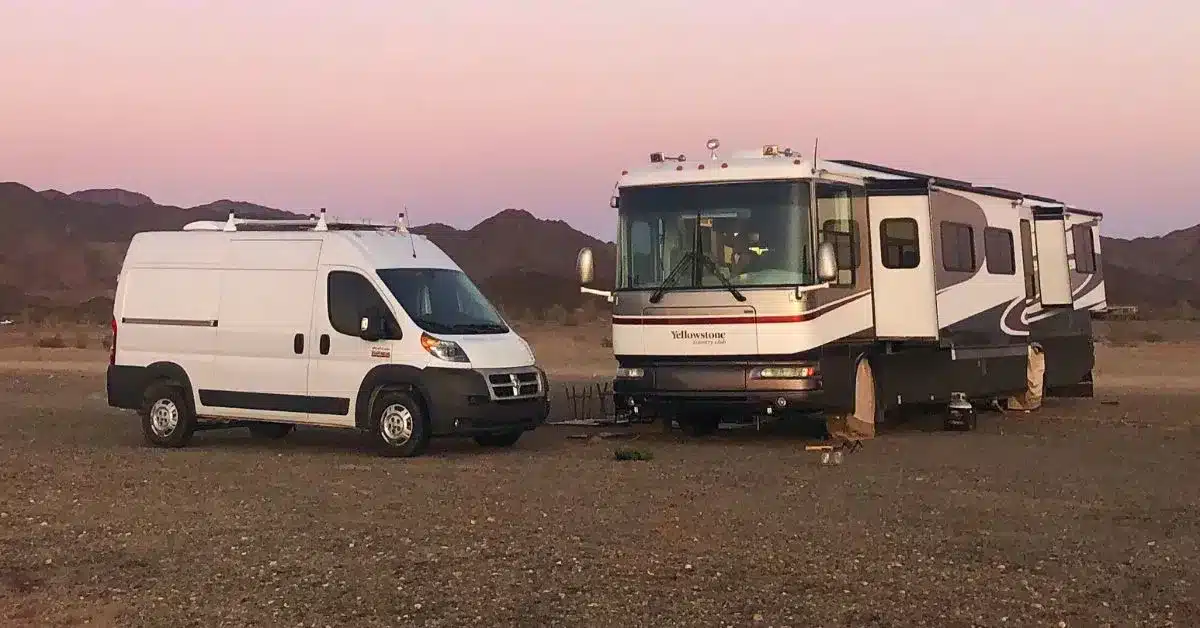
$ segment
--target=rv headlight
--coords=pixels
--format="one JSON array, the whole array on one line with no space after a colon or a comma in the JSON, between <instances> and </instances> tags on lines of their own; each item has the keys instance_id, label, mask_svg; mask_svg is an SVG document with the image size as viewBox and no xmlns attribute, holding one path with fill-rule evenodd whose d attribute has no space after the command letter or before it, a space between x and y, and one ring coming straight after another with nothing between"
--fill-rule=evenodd
<instances>
[{"instance_id":1,"label":"rv headlight","mask_svg":"<svg viewBox=\"0 0 1200 628\"><path fill-rule=\"evenodd\" d=\"M644 377L644 369L640 368L628 368L622 367L617 369L616 374L616 378L627 379L636 379Z\"/></svg>"},{"instance_id":2,"label":"rv headlight","mask_svg":"<svg viewBox=\"0 0 1200 628\"><path fill-rule=\"evenodd\" d=\"M439 339L422 332L420 339L421 345L428 353L444 361L465 363L469 361L468 356L458 343L451 341Z\"/></svg>"},{"instance_id":3,"label":"rv headlight","mask_svg":"<svg viewBox=\"0 0 1200 628\"><path fill-rule=\"evenodd\" d=\"M814 377L817 373L816 367L812 366L782 366L780 367L766 367L760 368L757 372L757 377L765 379L794 379Z\"/></svg>"}]
</instances>

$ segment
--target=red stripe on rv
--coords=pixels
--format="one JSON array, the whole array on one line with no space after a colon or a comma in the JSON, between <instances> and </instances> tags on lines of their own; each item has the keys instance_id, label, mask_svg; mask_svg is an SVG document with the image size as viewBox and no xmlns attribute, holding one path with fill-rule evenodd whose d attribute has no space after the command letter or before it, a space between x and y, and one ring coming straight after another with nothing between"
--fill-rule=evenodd
<instances>
[{"instance_id":1,"label":"red stripe on rv","mask_svg":"<svg viewBox=\"0 0 1200 628\"><path fill-rule=\"evenodd\" d=\"M721 317L647 317L613 316L613 325L724 325L784 323L792 323L809 321L816 317L816 313L803 313L794 315L779 315L755 317L751 316Z\"/></svg>"}]
</instances>

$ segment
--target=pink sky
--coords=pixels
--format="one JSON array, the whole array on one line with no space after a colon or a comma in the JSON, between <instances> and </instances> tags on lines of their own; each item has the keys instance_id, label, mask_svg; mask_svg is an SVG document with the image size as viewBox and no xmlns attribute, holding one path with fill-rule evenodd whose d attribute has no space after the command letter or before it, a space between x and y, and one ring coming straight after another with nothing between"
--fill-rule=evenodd
<instances>
[{"instance_id":1,"label":"pink sky","mask_svg":"<svg viewBox=\"0 0 1200 628\"><path fill-rule=\"evenodd\" d=\"M953 0L862 1L826 4L769 0L613 0L589 4L533 0L412 2L353 0L3 0L0 17L0 178L41 188L125 187L169 204L194 205L225 197L293 209L327 207L338 215L385 217L406 203L418 223L438 221L465 227L507 206L522 207L610 239L615 220L606 202L619 171L657 150L702 155L704 140L716 135L727 149L779 142L807 152L818 134L824 156L860 159L1044 194L1106 212L1109 235L1154 234L1200 222L1200 202L1192 190L1200 165L1200 3L1179 1Z\"/></svg>"}]
</instances>

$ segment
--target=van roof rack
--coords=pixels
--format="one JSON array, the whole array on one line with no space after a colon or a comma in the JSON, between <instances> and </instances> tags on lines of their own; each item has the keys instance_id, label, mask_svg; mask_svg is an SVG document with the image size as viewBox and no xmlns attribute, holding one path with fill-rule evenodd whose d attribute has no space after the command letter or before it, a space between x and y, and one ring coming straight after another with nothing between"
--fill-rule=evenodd
<instances>
[{"instance_id":1,"label":"van roof rack","mask_svg":"<svg viewBox=\"0 0 1200 628\"><path fill-rule=\"evenodd\" d=\"M299 219L262 219L238 218L232 210L226 221L194 221L184 226L184 230L258 231L366 231L389 230L408 234L404 213L400 213L395 223L389 224L364 221L356 222L327 221L325 208L321 208L319 214Z\"/></svg>"}]
</instances>

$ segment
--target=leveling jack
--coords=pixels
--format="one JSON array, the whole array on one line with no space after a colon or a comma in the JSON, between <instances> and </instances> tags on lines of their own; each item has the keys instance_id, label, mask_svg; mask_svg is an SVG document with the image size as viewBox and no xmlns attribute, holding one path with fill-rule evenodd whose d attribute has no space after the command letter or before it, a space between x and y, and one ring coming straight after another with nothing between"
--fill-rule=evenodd
<instances>
[{"instance_id":1,"label":"leveling jack","mask_svg":"<svg viewBox=\"0 0 1200 628\"><path fill-rule=\"evenodd\" d=\"M843 459L844 453L851 453L861 448L863 443L859 440L841 439L839 443L832 445L806 445L805 451L821 451L820 463L823 465L840 465Z\"/></svg>"},{"instance_id":2,"label":"leveling jack","mask_svg":"<svg viewBox=\"0 0 1200 628\"><path fill-rule=\"evenodd\" d=\"M944 429L951 431L970 431L975 429L977 425L977 412L963 392L953 392L947 408L944 423Z\"/></svg>"}]
</instances>

